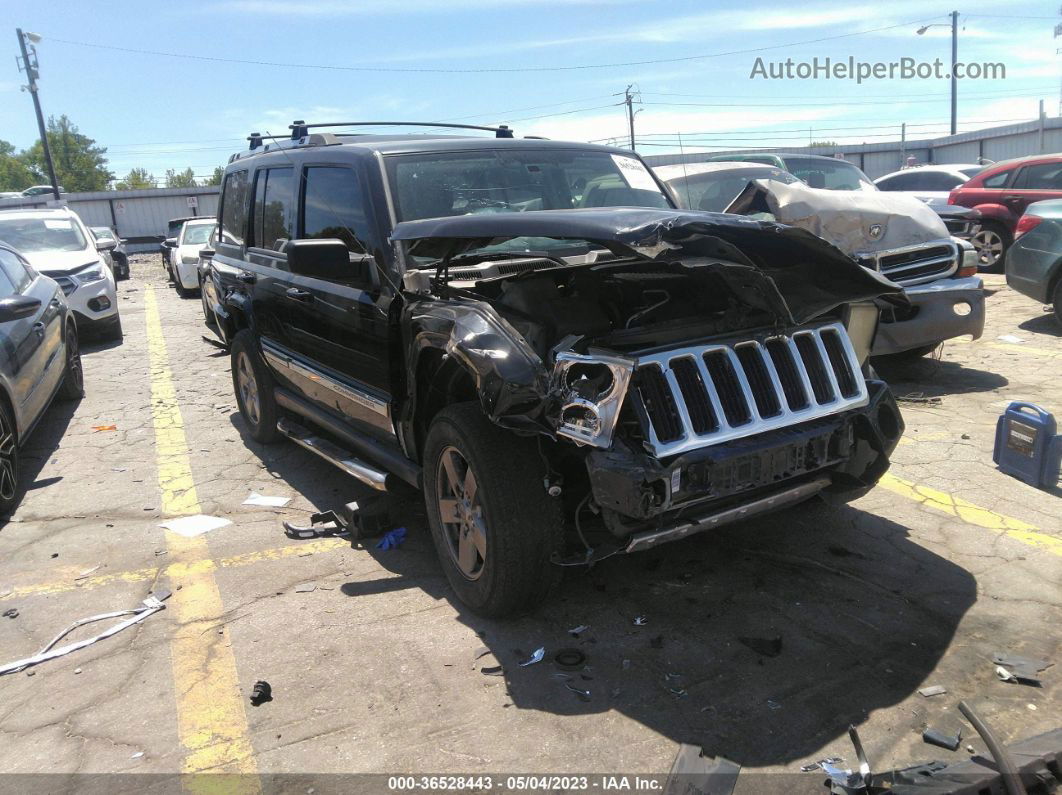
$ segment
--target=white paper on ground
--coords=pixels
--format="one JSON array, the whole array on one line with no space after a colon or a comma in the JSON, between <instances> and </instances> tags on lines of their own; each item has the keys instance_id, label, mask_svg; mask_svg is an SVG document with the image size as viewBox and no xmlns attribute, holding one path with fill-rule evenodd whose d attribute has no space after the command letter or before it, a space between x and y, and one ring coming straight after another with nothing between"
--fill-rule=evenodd
<instances>
[{"instance_id":1,"label":"white paper on ground","mask_svg":"<svg viewBox=\"0 0 1062 795\"><path fill-rule=\"evenodd\" d=\"M271 496L267 496L261 495L253 491L248 498L241 504L245 505L249 505L271 507L284 507L290 501L291 497Z\"/></svg>"},{"instance_id":2,"label":"white paper on ground","mask_svg":"<svg viewBox=\"0 0 1062 795\"><path fill-rule=\"evenodd\" d=\"M1004 342L1015 344L1020 344L1024 342L1024 339L1014 335L1006 334L1008 335L1001 335L997 338Z\"/></svg>"},{"instance_id":3,"label":"white paper on ground","mask_svg":"<svg viewBox=\"0 0 1062 795\"><path fill-rule=\"evenodd\" d=\"M159 525L159 526L185 537L194 537L215 529L231 524L230 520L218 517L203 515L194 515L170 520Z\"/></svg>"}]
</instances>

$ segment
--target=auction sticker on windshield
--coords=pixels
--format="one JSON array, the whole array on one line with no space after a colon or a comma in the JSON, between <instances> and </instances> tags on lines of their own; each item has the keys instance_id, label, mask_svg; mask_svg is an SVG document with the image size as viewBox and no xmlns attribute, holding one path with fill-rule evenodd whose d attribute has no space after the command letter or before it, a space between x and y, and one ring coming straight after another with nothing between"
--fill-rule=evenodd
<instances>
[{"instance_id":1,"label":"auction sticker on windshield","mask_svg":"<svg viewBox=\"0 0 1062 795\"><path fill-rule=\"evenodd\" d=\"M659 187L643 163L635 158L612 154L612 159L619 169L621 175L629 187L640 190L659 192Z\"/></svg>"},{"instance_id":2,"label":"auction sticker on windshield","mask_svg":"<svg viewBox=\"0 0 1062 795\"><path fill-rule=\"evenodd\" d=\"M52 230L70 230L72 227L72 222L68 220L45 219L44 222L46 228Z\"/></svg>"}]
</instances>

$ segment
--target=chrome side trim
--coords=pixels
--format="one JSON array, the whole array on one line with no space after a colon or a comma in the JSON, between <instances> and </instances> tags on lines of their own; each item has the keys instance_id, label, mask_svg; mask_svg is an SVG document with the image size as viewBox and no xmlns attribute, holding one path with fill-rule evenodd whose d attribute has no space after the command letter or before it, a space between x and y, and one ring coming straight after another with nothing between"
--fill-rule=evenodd
<instances>
[{"instance_id":1,"label":"chrome side trim","mask_svg":"<svg viewBox=\"0 0 1062 795\"><path fill-rule=\"evenodd\" d=\"M277 430L302 447L314 453L376 491L386 491L387 474L367 464L328 440L311 434L307 429L286 418L281 418L277 424Z\"/></svg>"},{"instance_id":2,"label":"chrome side trim","mask_svg":"<svg viewBox=\"0 0 1062 795\"><path fill-rule=\"evenodd\" d=\"M689 347L638 356L635 373L646 367L659 368L665 378L682 427L680 437L661 441L652 417L653 412L648 411L648 445L657 457L670 456L792 425L866 405L869 398L860 363L842 322L834 322L814 328L797 330L789 335L771 335L758 339L723 342ZM696 365L704 392L718 426L699 435L696 431L671 363L680 359L691 359ZM724 353L732 368L740 393L729 397L742 399L750 420L731 426L724 412L720 384L716 384L705 363L705 356L713 353ZM760 415L754 389L736 352L751 347L764 366L779 412L767 418ZM788 349L802 389L807 399L804 408L795 409L789 406L780 377L765 344L773 341L783 342ZM802 337L809 337L814 345L814 353L826 375L833 396L817 401L807 366L795 342ZM854 383L855 393L847 397L841 394L836 375L822 340L824 334L834 335L839 341Z\"/></svg>"},{"instance_id":3,"label":"chrome side trim","mask_svg":"<svg viewBox=\"0 0 1062 795\"><path fill-rule=\"evenodd\" d=\"M339 395L357 404L390 421L391 412L389 403L339 381L326 374L299 361L275 348L267 342L262 341L262 353L268 364L278 370L292 373L324 386Z\"/></svg>"},{"instance_id":4,"label":"chrome side trim","mask_svg":"<svg viewBox=\"0 0 1062 795\"><path fill-rule=\"evenodd\" d=\"M720 511L710 513L657 530L633 534L625 550L627 553L647 550L660 544L683 538L737 521L787 506L816 494L830 484L830 478L824 477L794 487L773 493L747 503Z\"/></svg>"}]
</instances>

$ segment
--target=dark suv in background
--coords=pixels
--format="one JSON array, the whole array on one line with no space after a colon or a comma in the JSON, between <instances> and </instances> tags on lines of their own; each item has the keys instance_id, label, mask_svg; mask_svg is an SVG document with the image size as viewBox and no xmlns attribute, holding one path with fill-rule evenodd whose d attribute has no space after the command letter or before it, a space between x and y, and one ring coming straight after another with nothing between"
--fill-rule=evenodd
<instances>
[{"instance_id":1,"label":"dark suv in background","mask_svg":"<svg viewBox=\"0 0 1062 795\"><path fill-rule=\"evenodd\" d=\"M559 580L562 564L583 565L616 553L639 551L826 492L845 499L866 492L883 473L904 425L887 387L864 366L878 318L877 299L894 299L901 289L806 231L733 216L679 210L637 154L584 144L513 138L507 128L492 128L498 137L340 135L295 122L290 141L265 144L253 135L249 151L233 156L225 170L217 240L209 270L211 311L230 344L234 390L252 437L265 443L286 436L380 492L404 482L422 491L435 544L447 578L460 599L480 614L505 615L539 602Z\"/></svg>"}]
</instances>

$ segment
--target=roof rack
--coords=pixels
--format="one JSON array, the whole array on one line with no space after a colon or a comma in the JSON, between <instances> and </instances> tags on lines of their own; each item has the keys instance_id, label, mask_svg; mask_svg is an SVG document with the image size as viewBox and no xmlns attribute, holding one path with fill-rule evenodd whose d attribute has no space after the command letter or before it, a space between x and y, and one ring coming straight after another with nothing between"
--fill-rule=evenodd
<instances>
[{"instance_id":1,"label":"roof rack","mask_svg":"<svg viewBox=\"0 0 1062 795\"><path fill-rule=\"evenodd\" d=\"M341 122L329 123L317 123L309 124L301 120L296 120L290 126L292 140L298 140L306 136L311 128L362 126L407 126L478 130L494 132L496 138L514 138L513 130L506 125L495 127L463 124L447 123L396 121ZM253 133L251 149L256 148Z\"/></svg>"}]
</instances>

